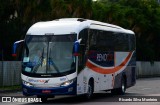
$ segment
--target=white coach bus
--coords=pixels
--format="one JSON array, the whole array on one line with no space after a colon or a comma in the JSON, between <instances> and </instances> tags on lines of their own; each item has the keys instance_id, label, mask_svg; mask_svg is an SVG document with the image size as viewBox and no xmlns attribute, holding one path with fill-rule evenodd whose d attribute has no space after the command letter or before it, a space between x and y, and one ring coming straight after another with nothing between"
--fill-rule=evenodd
<instances>
[{"instance_id":1,"label":"white coach bus","mask_svg":"<svg viewBox=\"0 0 160 105\"><path fill-rule=\"evenodd\" d=\"M125 29L118 26L100 22L96 21L83 19L73 18L65 18L51 21L43 22L39 22L30 27L25 37L24 41L18 41L14 43L13 50L13 55L16 56L16 51L17 47L23 42L22 65L22 74L21 72L23 94L26 96L33 95L37 95L37 97L41 97L44 102L50 97L54 97L56 95L85 95L88 100L92 96L94 92L101 91L101 90L110 91L115 94L124 94L126 89L134 85L136 81L135 70L136 65L135 38L134 32Z\"/></svg>"}]
</instances>

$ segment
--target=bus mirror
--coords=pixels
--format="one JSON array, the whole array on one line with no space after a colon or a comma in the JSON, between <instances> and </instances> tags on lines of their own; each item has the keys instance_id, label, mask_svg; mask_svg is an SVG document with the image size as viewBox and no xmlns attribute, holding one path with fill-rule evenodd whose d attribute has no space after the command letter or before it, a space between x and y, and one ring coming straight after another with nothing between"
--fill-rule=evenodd
<instances>
[{"instance_id":1,"label":"bus mirror","mask_svg":"<svg viewBox=\"0 0 160 105\"><path fill-rule=\"evenodd\" d=\"M14 42L12 52L12 57L16 57L17 56L16 52L17 54L17 49L20 44L24 42L24 40L21 40Z\"/></svg>"},{"instance_id":2,"label":"bus mirror","mask_svg":"<svg viewBox=\"0 0 160 105\"><path fill-rule=\"evenodd\" d=\"M79 52L81 39L77 40L79 41L75 41L73 49L73 55L75 56L79 56L80 55Z\"/></svg>"}]
</instances>

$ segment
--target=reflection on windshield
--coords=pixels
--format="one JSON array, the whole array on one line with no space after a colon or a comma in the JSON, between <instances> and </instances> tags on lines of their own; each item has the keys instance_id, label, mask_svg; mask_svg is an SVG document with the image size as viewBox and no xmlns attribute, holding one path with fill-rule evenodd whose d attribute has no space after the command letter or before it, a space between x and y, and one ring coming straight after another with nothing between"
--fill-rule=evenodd
<instances>
[{"instance_id":1,"label":"reflection on windshield","mask_svg":"<svg viewBox=\"0 0 160 105\"><path fill-rule=\"evenodd\" d=\"M26 38L26 45L29 51L28 50L29 55L28 53L27 55L27 50L24 50L23 66L23 70L26 72L31 73L42 74L61 73L67 72L73 70L75 70L75 59L73 55L72 57L73 44L75 40L76 36L77 35L63 35L59 36L53 35L55 36L49 36L49 39L48 36L34 36L28 35Z\"/></svg>"}]
</instances>

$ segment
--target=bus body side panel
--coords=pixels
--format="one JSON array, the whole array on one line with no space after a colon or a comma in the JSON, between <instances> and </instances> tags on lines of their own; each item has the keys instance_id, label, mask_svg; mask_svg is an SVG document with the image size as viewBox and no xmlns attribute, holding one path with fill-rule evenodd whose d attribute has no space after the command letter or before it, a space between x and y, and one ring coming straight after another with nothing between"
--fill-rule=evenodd
<instances>
[{"instance_id":1,"label":"bus body side panel","mask_svg":"<svg viewBox=\"0 0 160 105\"><path fill-rule=\"evenodd\" d=\"M77 95L83 94L87 93L88 87L88 85L89 79L93 78L94 80L94 91L99 91L100 82L99 81L99 74L90 69L86 67L78 74L77 79Z\"/></svg>"},{"instance_id":2,"label":"bus body side panel","mask_svg":"<svg viewBox=\"0 0 160 105\"><path fill-rule=\"evenodd\" d=\"M127 68L129 69L126 69L127 74L128 72L127 77L128 75L127 82L127 87L130 87L135 85L136 81L136 52L134 52L130 61ZM127 70L128 70L128 71L127 72Z\"/></svg>"},{"instance_id":3,"label":"bus body side panel","mask_svg":"<svg viewBox=\"0 0 160 105\"><path fill-rule=\"evenodd\" d=\"M84 76L83 73L84 75L83 69L77 76L77 95L84 94L85 86L83 80L84 80L83 77Z\"/></svg>"},{"instance_id":4,"label":"bus body side panel","mask_svg":"<svg viewBox=\"0 0 160 105\"><path fill-rule=\"evenodd\" d=\"M127 88L128 88L135 85L136 81L135 80L135 74L134 76L135 72L135 67L127 67L125 68L127 69L123 70L124 71L115 76L114 84L114 88L119 88L121 85L121 80L124 75L126 76L126 82Z\"/></svg>"},{"instance_id":5,"label":"bus body side panel","mask_svg":"<svg viewBox=\"0 0 160 105\"><path fill-rule=\"evenodd\" d=\"M127 77L127 88L133 86L134 86L136 81L134 80L136 79L135 74L135 67L133 67L129 66L129 68L128 66L126 70L125 68L125 72Z\"/></svg>"},{"instance_id":6,"label":"bus body side panel","mask_svg":"<svg viewBox=\"0 0 160 105\"><path fill-rule=\"evenodd\" d=\"M127 65L126 65L124 70L121 72L115 73L118 75L115 75L114 86L114 88L119 88L121 86L121 82L122 76L124 76L125 74L126 78L126 82L127 88L132 86L135 85L136 81L136 70L135 72L136 64L136 58L135 60L136 55L134 51L133 53L130 60ZM118 54L117 55L118 57Z\"/></svg>"},{"instance_id":7,"label":"bus body side panel","mask_svg":"<svg viewBox=\"0 0 160 105\"><path fill-rule=\"evenodd\" d=\"M116 75L114 79L114 83L113 90L114 88L118 88L122 85L121 84L122 73L120 73Z\"/></svg>"},{"instance_id":8,"label":"bus body side panel","mask_svg":"<svg viewBox=\"0 0 160 105\"><path fill-rule=\"evenodd\" d=\"M132 86L135 85L136 81L136 53L134 50L132 57L129 62L126 69L125 70L127 78L127 88Z\"/></svg>"}]
</instances>

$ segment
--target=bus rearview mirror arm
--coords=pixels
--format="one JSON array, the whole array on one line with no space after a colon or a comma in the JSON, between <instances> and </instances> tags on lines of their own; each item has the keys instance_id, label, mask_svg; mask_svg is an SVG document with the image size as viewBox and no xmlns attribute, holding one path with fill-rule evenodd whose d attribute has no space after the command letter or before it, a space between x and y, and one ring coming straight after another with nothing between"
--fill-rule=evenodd
<instances>
[{"instance_id":1,"label":"bus rearview mirror arm","mask_svg":"<svg viewBox=\"0 0 160 105\"><path fill-rule=\"evenodd\" d=\"M14 41L12 52L12 57L16 57L17 56L16 52L17 52L18 45L24 42L24 40L20 40L15 42Z\"/></svg>"},{"instance_id":2,"label":"bus rearview mirror arm","mask_svg":"<svg viewBox=\"0 0 160 105\"><path fill-rule=\"evenodd\" d=\"M82 39L78 39L80 40L75 41L73 48L73 55L75 56L79 56L80 55L79 52L80 47L80 43Z\"/></svg>"}]
</instances>

